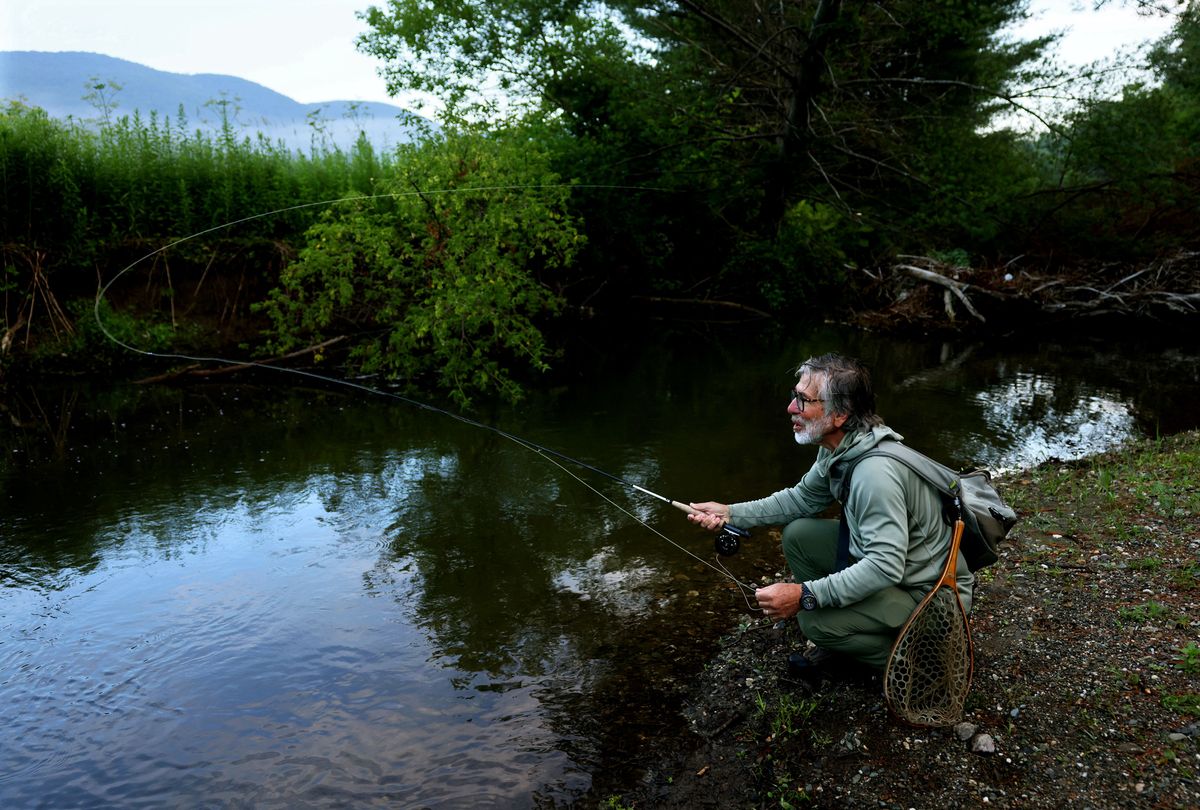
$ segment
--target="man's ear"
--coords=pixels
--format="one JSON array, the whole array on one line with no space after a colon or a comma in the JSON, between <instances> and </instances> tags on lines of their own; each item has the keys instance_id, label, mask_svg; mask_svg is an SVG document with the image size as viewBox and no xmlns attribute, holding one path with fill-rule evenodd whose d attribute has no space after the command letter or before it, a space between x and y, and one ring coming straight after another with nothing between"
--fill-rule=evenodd
<instances>
[{"instance_id":1,"label":"man's ear","mask_svg":"<svg viewBox=\"0 0 1200 810\"><path fill-rule=\"evenodd\" d=\"M837 429L841 429L848 418L848 414L831 414L832 423Z\"/></svg>"}]
</instances>

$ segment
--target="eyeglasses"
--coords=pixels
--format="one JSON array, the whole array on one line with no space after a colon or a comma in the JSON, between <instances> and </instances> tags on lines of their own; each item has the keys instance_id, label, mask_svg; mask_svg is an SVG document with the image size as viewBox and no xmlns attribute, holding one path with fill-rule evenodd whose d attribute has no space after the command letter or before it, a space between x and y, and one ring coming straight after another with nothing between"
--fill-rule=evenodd
<instances>
[{"instance_id":1,"label":"eyeglasses","mask_svg":"<svg viewBox=\"0 0 1200 810\"><path fill-rule=\"evenodd\" d=\"M797 401L799 411L804 413L806 405L820 402L825 402L826 400L819 398L814 399L807 397L803 394L793 389L789 393L788 406L793 401Z\"/></svg>"}]
</instances>

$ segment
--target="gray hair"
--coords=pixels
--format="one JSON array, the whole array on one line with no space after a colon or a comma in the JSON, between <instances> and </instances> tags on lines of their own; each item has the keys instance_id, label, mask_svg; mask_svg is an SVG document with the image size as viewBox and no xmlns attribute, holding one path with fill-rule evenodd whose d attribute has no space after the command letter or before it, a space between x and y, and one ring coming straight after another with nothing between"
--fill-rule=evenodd
<instances>
[{"instance_id":1,"label":"gray hair","mask_svg":"<svg viewBox=\"0 0 1200 810\"><path fill-rule=\"evenodd\" d=\"M808 375L814 375L817 381L820 398L824 401L827 412L847 416L842 429L849 433L855 431L868 432L871 428L885 424L883 420L875 411L876 402L869 369L857 360L835 353L828 353L805 360L796 370L797 377L801 379Z\"/></svg>"}]
</instances>

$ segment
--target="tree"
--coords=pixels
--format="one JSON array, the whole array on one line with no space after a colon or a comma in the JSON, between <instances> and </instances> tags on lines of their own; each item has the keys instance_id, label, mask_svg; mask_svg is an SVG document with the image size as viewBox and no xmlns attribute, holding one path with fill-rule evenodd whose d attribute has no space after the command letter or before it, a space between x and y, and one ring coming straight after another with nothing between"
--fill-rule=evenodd
<instances>
[{"instance_id":1,"label":"tree","mask_svg":"<svg viewBox=\"0 0 1200 810\"><path fill-rule=\"evenodd\" d=\"M1200 13L1191 4L1177 16L1170 32L1150 50L1148 62L1154 81L1126 85L1118 97L1090 99L1066 119L1067 133L1060 148L1045 150L1061 181L1049 186L1043 205L1047 210L1047 238L1053 239L1061 250L1080 257L1134 257L1151 255L1194 243L1198 230L1195 212L1200 206L1200 85L1195 66L1200 56Z\"/></svg>"},{"instance_id":2,"label":"tree","mask_svg":"<svg viewBox=\"0 0 1200 810\"><path fill-rule=\"evenodd\" d=\"M681 289L697 280L700 259L711 291L723 289L759 297L786 284L762 284L764 275L778 280L797 269L789 255L820 262L922 237L921 226L985 218L961 192L962 172L943 178L944 167L961 168L967 161L945 159L971 146L1017 68L1033 58L1046 41L1003 45L994 35L1023 12L1024 0L983 0L961 3L902 0L886 4L829 0L785 0L764 4L733 0L656 0L549 3L539 0L463 0L453 3L390 0L384 10L373 6L364 16L371 28L359 46L383 60L391 91L435 94L455 121L497 121L500 110L531 117L564 133L561 152L596 173L582 178L686 190L688 198L641 203L655 211L641 223L659 231L670 257L654 280ZM831 226L823 229L840 249L807 256L804 244L789 241L800 202ZM623 223L622 211L590 212L589 233L617 233L603 218ZM664 206L677 207L673 220ZM738 268L757 267L750 276Z\"/></svg>"},{"instance_id":3,"label":"tree","mask_svg":"<svg viewBox=\"0 0 1200 810\"><path fill-rule=\"evenodd\" d=\"M473 394L494 390L512 401L521 396L520 374L546 369L549 351L539 326L560 309L561 299L548 282L569 263L582 241L564 207L570 190L546 169L544 156L523 141L460 135L403 147L395 175L378 183L383 196L355 198L334 208L306 233L306 243L297 260L286 268L263 308L273 322L271 350L285 351L341 333L356 337L353 359L365 373L379 373L412 386L431 381L467 407Z\"/></svg>"}]
</instances>

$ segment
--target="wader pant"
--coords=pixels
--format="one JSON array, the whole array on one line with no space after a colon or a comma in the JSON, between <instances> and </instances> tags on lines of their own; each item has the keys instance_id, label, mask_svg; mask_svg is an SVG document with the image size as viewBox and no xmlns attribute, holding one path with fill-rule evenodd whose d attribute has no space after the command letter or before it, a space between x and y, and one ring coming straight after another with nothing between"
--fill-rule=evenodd
<instances>
[{"instance_id":1,"label":"wader pant","mask_svg":"<svg viewBox=\"0 0 1200 810\"><path fill-rule=\"evenodd\" d=\"M883 670L886 666L891 648L899 631L925 595L919 590L908 590L895 586L889 586L851 605L840 607L820 607L811 611L801 610L797 616L799 626L806 637L819 647L850 656L868 665ZM836 568L838 520L802 518L791 522L784 528L782 542L784 554L797 583L818 579L834 572Z\"/></svg>"}]
</instances>

